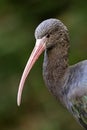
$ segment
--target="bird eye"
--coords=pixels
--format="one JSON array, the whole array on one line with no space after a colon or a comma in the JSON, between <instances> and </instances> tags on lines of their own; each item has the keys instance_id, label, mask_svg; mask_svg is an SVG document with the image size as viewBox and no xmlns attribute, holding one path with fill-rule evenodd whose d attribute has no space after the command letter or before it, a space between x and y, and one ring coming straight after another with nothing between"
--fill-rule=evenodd
<instances>
[{"instance_id":1,"label":"bird eye","mask_svg":"<svg viewBox=\"0 0 87 130\"><path fill-rule=\"evenodd\" d=\"M48 34L45 36L48 38L51 36Z\"/></svg>"}]
</instances>

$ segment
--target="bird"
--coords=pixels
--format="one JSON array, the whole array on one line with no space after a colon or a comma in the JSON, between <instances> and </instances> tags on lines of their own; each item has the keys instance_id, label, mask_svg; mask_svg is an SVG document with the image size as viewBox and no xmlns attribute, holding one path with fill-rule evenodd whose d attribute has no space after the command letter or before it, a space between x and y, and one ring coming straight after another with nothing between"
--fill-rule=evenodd
<instances>
[{"instance_id":1,"label":"bird","mask_svg":"<svg viewBox=\"0 0 87 130\"><path fill-rule=\"evenodd\" d=\"M21 100L22 91L27 77L31 69L41 54L44 52L43 71L43 78L48 89L52 95L62 103L75 118L80 125L85 129L87 130L87 60L84 60L77 63L73 65L69 65L69 57L70 43L69 32L67 28L59 19L53 18L49 18L49 19L42 21L37 27L35 31L35 35L36 43L34 48L26 65L20 81L19 88L18 87L17 102L18 106L20 106Z\"/></svg>"}]
</instances>

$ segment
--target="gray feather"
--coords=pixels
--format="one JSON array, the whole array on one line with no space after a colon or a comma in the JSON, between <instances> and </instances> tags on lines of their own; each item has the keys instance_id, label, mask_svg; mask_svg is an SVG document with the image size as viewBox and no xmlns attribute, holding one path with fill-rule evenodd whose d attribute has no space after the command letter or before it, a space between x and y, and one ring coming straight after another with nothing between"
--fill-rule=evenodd
<instances>
[{"instance_id":1,"label":"gray feather","mask_svg":"<svg viewBox=\"0 0 87 130\"><path fill-rule=\"evenodd\" d=\"M71 66L70 66L69 70L70 68L70 74L67 85L67 88L69 88L68 91L67 95L67 99L68 103L67 102L67 107L69 110L79 122L83 127L87 129L87 60L83 61L78 63L78 64Z\"/></svg>"}]
</instances>

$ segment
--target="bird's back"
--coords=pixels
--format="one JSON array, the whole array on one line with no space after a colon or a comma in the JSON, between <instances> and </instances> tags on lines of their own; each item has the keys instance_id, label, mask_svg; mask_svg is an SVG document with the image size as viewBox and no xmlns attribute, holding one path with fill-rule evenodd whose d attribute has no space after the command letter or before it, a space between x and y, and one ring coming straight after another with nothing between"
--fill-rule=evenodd
<instances>
[{"instance_id":1,"label":"bird's back","mask_svg":"<svg viewBox=\"0 0 87 130\"><path fill-rule=\"evenodd\" d=\"M87 60L80 62L72 66L71 65L69 69L70 71L69 77L67 85L68 90L67 97L68 103L67 101L67 106L69 110L80 123L83 127L87 130Z\"/></svg>"},{"instance_id":2,"label":"bird's back","mask_svg":"<svg viewBox=\"0 0 87 130\"><path fill-rule=\"evenodd\" d=\"M87 60L83 60L85 61L82 61L76 64L69 67L70 73L68 81L68 85L70 89L69 88L68 98L79 97L85 94L87 94Z\"/></svg>"}]
</instances>

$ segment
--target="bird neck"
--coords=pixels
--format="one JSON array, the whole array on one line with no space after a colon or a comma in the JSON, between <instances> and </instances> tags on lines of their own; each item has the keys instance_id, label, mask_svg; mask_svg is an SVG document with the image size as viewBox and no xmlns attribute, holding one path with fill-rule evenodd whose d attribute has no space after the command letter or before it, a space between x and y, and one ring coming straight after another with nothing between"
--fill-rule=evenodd
<instances>
[{"instance_id":1,"label":"bird neck","mask_svg":"<svg viewBox=\"0 0 87 130\"><path fill-rule=\"evenodd\" d=\"M49 92L50 90L55 97L56 95L56 98L61 97L61 92L64 88L64 85L67 80L68 75L67 77L68 72L67 74L68 68L68 54L69 46L68 44L60 45L61 44L57 45L54 47L46 50L45 53L44 57L43 70L43 74L45 82L49 90Z\"/></svg>"}]
</instances>

